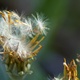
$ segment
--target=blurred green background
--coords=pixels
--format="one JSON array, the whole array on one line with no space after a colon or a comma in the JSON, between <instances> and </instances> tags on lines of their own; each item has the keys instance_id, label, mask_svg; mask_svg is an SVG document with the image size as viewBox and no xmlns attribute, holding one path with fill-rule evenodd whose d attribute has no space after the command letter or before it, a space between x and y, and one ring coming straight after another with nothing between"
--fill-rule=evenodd
<instances>
[{"instance_id":1,"label":"blurred green background","mask_svg":"<svg viewBox=\"0 0 80 80\"><path fill-rule=\"evenodd\" d=\"M21 14L21 13L27 16L31 16L31 14L35 14L37 12L42 13L49 19L49 23L48 27L51 29L48 32L47 36L46 36L44 41L42 43L43 47L36 58L36 59L32 64L32 70L35 72L31 75L27 75L26 79L24 80L48 80L48 76L55 77L53 76L57 76L61 73L63 73L63 58L65 57L67 60L67 62L71 61L74 57L75 60L76 56L76 53L80 54L80 0L0 0L0 8L1 10L5 9L9 10L13 10ZM9 77L8 77L6 72L5 71L4 63L0 62L0 80L9 80ZM78 70L79 71L80 73L80 70Z\"/></svg>"}]
</instances>

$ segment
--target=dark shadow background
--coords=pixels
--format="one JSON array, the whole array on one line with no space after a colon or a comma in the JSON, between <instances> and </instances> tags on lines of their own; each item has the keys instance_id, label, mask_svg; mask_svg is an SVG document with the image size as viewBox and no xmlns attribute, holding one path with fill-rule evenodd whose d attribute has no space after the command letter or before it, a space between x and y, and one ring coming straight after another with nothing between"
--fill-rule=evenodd
<instances>
[{"instance_id":1,"label":"dark shadow background","mask_svg":"<svg viewBox=\"0 0 80 80\"><path fill-rule=\"evenodd\" d=\"M32 67L32 68L34 72L32 75L28 75L28 77L24 80L47 80L47 76L50 75L52 77L57 76L61 73L63 72L63 58L65 57L67 60L67 62L71 61L74 57L75 60L77 52L79 55L80 51L80 0L3 0L1 1L0 2L0 10L4 10L5 9L9 10L13 10L21 14L21 13L27 16L31 16L29 15L34 14L37 12L40 12L44 14L49 18L50 24L49 23L50 30L44 41L42 42L43 48L39 53L35 62L33 62ZM5 69L3 64L1 61L0 72L0 80L8 80L7 74L6 73L4 69ZM80 70L78 70L79 71L80 73Z\"/></svg>"}]
</instances>

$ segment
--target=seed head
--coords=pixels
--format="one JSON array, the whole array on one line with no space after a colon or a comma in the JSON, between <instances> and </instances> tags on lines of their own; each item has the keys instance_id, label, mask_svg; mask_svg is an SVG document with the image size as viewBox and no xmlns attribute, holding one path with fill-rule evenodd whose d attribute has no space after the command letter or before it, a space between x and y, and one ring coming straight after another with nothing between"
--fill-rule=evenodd
<instances>
[{"instance_id":1,"label":"seed head","mask_svg":"<svg viewBox=\"0 0 80 80\"><path fill-rule=\"evenodd\" d=\"M12 11L11 11L3 10L5 11L0 11L0 43L2 46L4 50L5 51L0 53L4 55L3 56L5 62L7 66L9 71L12 73L15 71L13 70L17 71L18 74L23 74L27 72L28 72L30 61L33 57L37 55L37 54L40 50L43 47L40 44L40 43L44 38L45 37L40 35L46 34L46 29L47 29L45 25L45 21L42 20L38 14L37 13L37 17L33 16L34 18L35 19L29 18L27 19L23 17L21 17L16 13ZM37 23L34 23L35 22ZM38 46L40 47L37 47Z\"/></svg>"}]
</instances>

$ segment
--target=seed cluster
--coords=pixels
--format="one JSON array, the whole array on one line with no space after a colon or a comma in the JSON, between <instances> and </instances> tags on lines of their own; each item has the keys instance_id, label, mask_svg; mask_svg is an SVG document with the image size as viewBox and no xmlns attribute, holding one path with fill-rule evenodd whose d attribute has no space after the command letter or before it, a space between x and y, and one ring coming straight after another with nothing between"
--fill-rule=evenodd
<instances>
[{"instance_id":1,"label":"seed cluster","mask_svg":"<svg viewBox=\"0 0 80 80\"><path fill-rule=\"evenodd\" d=\"M1 52L0 53L1 54L3 55L3 59L7 67L8 72L12 73L13 75L17 74L15 75L23 75L28 72L29 72L30 66L31 66L30 62L32 58L33 60L33 57L37 55L37 54L40 50L43 47L40 44L40 43L44 38L45 37L41 35L46 35L46 29L47 29L45 24L45 20L42 20L38 14L37 15L36 17L33 15L32 14L33 18L29 18L27 19L23 17L21 17L16 13L12 11L3 10L5 11L0 11L0 43L4 50L5 51ZM37 47L38 46L40 47Z\"/></svg>"}]
</instances>

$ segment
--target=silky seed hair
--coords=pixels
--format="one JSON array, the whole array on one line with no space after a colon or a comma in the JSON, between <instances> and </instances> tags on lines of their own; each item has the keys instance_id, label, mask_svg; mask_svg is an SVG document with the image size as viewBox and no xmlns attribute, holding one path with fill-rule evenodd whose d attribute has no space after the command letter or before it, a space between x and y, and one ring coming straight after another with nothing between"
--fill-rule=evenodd
<instances>
[{"instance_id":1,"label":"silky seed hair","mask_svg":"<svg viewBox=\"0 0 80 80\"><path fill-rule=\"evenodd\" d=\"M20 17L16 12L12 11L2 10L4 11L0 11L0 42L4 49L4 53L5 51L10 52L14 52L16 56L20 56L18 57L25 59L23 58L27 58L32 57L32 56L37 54L38 53L42 46L40 44L39 47L36 49L35 49L38 44L44 39L44 34L45 36L46 34L46 30L50 29L45 26L47 26L46 24L46 20L45 20L42 18L41 17L37 12L37 15L36 16L32 15L32 18L25 19L27 18L23 17ZM37 42L37 40L40 35L43 35L43 37L39 40Z\"/></svg>"}]
</instances>

